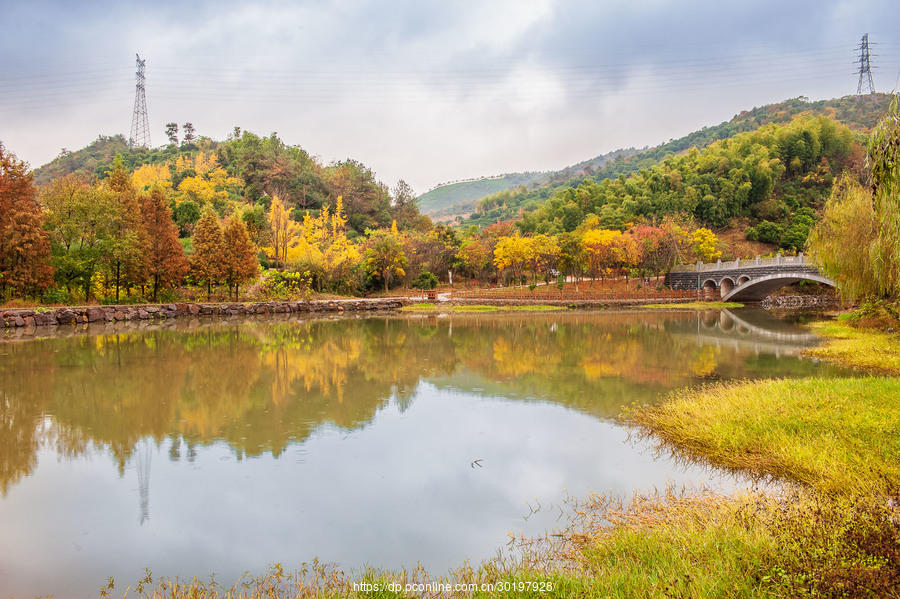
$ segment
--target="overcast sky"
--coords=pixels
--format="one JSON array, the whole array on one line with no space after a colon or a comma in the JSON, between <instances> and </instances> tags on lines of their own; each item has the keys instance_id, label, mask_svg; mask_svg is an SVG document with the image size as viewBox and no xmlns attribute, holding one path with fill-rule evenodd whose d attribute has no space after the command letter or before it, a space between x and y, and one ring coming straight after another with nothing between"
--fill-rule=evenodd
<instances>
[{"instance_id":1,"label":"overcast sky","mask_svg":"<svg viewBox=\"0 0 900 599\"><path fill-rule=\"evenodd\" d=\"M390 187L403 178L420 194L441 182L527 170L555 170L621 147L654 145L721 122L746 109L799 96L819 100L857 93L860 36L869 32L876 91L894 91L900 74L900 3L895 0L754 0L750 1L648 0L306 0L255 2L244 0L186 1L0 0L0 142L34 168L56 157L62 148L80 149L101 135L130 134L135 96L135 54L146 60L146 96L153 146L164 145L166 122L192 122L199 134L222 140L237 126L264 136L276 131L288 145L299 145L324 162L353 158L366 164Z\"/></svg>"}]
</instances>

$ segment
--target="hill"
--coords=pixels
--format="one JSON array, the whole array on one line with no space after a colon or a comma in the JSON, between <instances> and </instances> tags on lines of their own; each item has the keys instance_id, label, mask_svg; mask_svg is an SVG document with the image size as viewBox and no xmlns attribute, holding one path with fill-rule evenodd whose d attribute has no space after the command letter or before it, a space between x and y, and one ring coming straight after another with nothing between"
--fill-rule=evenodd
<instances>
[{"instance_id":1,"label":"hill","mask_svg":"<svg viewBox=\"0 0 900 599\"><path fill-rule=\"evenodd\" d=\"M693 148L702 149L717 141L727 139L741 133L753 131L770 124L785 124L802 114L832 118L859 133L867 134L878 122L889 106L891 94L872 94L811 102L802 97L741 112L730 120L711 127L707 127L653 148L640 150L619 150L605 156L613 157L598 168L589 168L594 159L581 163L586 168L572 168L547 174L542 182L529 188L521 186L507 189L468 203L459 210L459 214L469 214L468 219L457 218L458 224L484 226L500 221L518 219L526 209L534 209L563 190L576 187L585 181L601 182L605 179L614 179L622 175L627 176L658 164L668 156L681 154ZM444 208L446 214L454 209L452 205Z\"/></svg>"},{"instance_id":2,"label":"hill","mask_svg":"<svg viewBox=\"0 0 900 599\"><path fill-rule=\"evenodd\" d=\"M589 159L557 171L513 173L443 184L421 195L418 199L420 211L436 220L446 220L459 215L465 216L475 211L478 200L490 195L521 187L528 189L576 180L583 176L592 174L611 161L636 154L638 149L622 149Z\"/></svg>"},{"instance_id":3,"label":"hill","mask_svg":"<svg viewBox=\"0 0 900 599\"><path fill-rule=\"evenodd\" d=\"M459 206L475 207L474 201L491 194L499 192L522 185L527 187L544 179L545 174L540 172L534 173L515 173L443 184L421 195L418 199L420 210L427 215L434 217L461 214ZM452 208L448 213L447 208Z\"/></svg>"},{"instance_id":4,"label":"hill","mask_svg":"<svg viewBox=\"0 0 900 599\"><path fill-rule=\"evenodd\" d=\"M308 210L314 216L325 207L333 209L341 196L348 218L348 225L355 234L362 235L366 230L389 227L394 219L400 227L428 228L430 221L419 214L411 193L402 188L392 197L387 187L375 179L375 173L358 161L348 160L325 166L299 146L288 146L274 134L265 138L237 128L225 141L218 141L202 136L188 142L154 148L130 147L123 135L101 136L83 149L66 152L34 171L34 182L41 186L69 175L76 175L89 182L102 181L107 177L117 156L121 158L125 171L133 174L136 185L143 191L156 183L166 189L176 218L184 234L188 234L199 217L201 207L209 203L221 214L230 213L235 206L245 206L260 219L276 195L283 201L298 222Z\"/></svg>"}]
</instances>

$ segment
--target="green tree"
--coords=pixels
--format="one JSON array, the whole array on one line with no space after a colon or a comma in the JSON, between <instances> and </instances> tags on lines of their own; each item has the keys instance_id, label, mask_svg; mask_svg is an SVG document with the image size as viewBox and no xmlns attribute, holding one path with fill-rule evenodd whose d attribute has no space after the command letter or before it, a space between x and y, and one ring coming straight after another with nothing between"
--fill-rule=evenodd
<instances>
[{"instance_id":1,"label":"green tree","mask_svg":"<svg viewBox=\"0 0 900 599\"><path fill-rule=\"evenodd\" d=\"M91 299L91 290L94 276L98 268L107 258L110 238L119 216L120 207L111 192L103 188L91 186L86 180L74 175L68 175L53 181L42 189L41 200L47 212L46 227L50 234L52 253L52 263L56 270L56 281L70 289L75 285L82 290L86 301Z\"/></svg>"},{"instance_id":2,"label":"green tree","mask_svg":"<svg viewBox=\"0 0 900 599\"><path fill-rule=\"evenodd\" d=\"M145 284L147 277L146 255L149 239L143 222L140 204L130 176L125 171L121 155L117 155L104 183L107 190L112 194L117 205L109 230L103 260L114 283L116 301L120 300L120 289L123 285L129 288Z\"/></svg>"},{"instance_id":3,"label":"green tree","mask_svg":"<svg viewBox=\"0 0 900 599\"><path fill-rule=\"evenodd\" d=\"M370 232L363 258L363 265L370 276L381 278L384 283L385 292L388 291L390 282L396 277L404 277L408 261L398 235L391 231L378 230Z\"/></svg>"}]
</instances>

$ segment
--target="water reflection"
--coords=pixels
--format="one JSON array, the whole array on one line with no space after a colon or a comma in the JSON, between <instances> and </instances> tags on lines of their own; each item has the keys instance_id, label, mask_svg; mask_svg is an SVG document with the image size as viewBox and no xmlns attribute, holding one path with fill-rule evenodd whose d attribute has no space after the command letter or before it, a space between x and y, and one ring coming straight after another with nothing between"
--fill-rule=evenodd
<instances>
[{"instance_id":1,"label":"water reflection","mask_svg":"<svg viewBox=\"0 0 900 599\"><path fill-rule=\"evenodd\" d=\"M94 327L82 333L0 344L0 519L9 523L0 551L7 563L0 572L0 586L18 587L28 594L60 591L32 586L58 565L60 580L90 579L92 592L112 573L137 581L145 566L168 576L261 570L269 563L318 557L347 564L398 567L419 561L440 569L493 554L508 530L523 529L524 499L557 501L566 488L576 496L590 489L624 491L698 477L697 470L679 471L626 442L627 431L603 420L630 403L656 401L662 392L712 379L830 374L831 367L787 356L815 341L800 330L754 312L601 312L524 315L405 316L327 321L199 322L144 329ZM547 512L526 524L533 533L554 525ZM62 557L76 546L82 561Z\"/></svg>"}]
</instances>

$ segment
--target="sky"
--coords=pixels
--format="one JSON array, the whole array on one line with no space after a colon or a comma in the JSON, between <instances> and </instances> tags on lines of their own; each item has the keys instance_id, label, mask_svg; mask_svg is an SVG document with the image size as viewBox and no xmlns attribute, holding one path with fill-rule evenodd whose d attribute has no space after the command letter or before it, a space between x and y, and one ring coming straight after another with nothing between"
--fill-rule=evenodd
<instances>
[{"instance_id":1,"label":"sky","mask_svg":"<svg viewBox=\"0 0 900 599\"><path fill-rule=\"evenodd\" d=\"M514 172L556 170L620 148L652 146L728 120L743 110L800 96L819 101L857 93L861 36L869 34L875 91L894 92L900 77L900 4L895 0L629 0L268 0L162 0L101 2L88 0L0 0L0 140L8 150L35 168L55 158L63 149L78 150L102 135L130 134L135 102L136 55L145 60L146 99L153 147L166 144L165 124L192 122L198 134L222 141L237 127L264 136L275 132L286 144L300 146L325 164L348 158L361 161L391 188L403 178L418 194L450 181Z\"/></svg>"}]
</instances>

